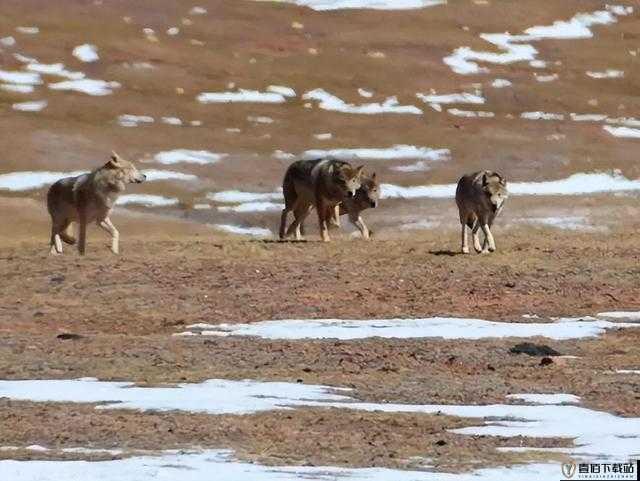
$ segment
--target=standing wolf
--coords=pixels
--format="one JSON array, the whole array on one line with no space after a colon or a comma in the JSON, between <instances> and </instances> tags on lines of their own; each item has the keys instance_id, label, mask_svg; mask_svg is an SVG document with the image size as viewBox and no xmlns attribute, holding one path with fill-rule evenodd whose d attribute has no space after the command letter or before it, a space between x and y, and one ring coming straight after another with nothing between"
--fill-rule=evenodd
<instances>
[{"instance_id":1,"label":"standing wolf","mask_svg":"<svg viewBox=\"0 0 640 481\"><path fill-rule=\"evenodd\" d=\"M80 255L84 255L86 246L86 229L89 222L96 221L97 225L109 233L112 238L111 250L115 254L119 254L119 232L108 218L118 197L125 189L127 183L140 183L146 180L146 176L138 171L132 163L120 157L113 151L110 160L105 164L89 173L74 177L63 178L54 183L50 188L47 195L47 206L52 222L50 245L50 254L62 254L62 241L73 245L76 240L68 232L71 222L79 222L79 238L78 247Z\"/></svg>"},{"instance_id":2,"label":"standing wolf","mask_svg":"<svg viewBox=\"0 0 640 481\"><path fill-rule=\"evenodd\" d=\"M463 176L459 181L456 190L456 201L459 211L460 220L462 227L461 235L462 239L462 252L466 254L469 252L466 227L472 229L474 248L478 253L494 252L496 248L494 239L490 229L495 219L499 214L508 196L506 179L498 173L486 170ZM480 245L478 231L481 227L485 237L482 248Z\"/></svg>"},{"instance_id":3,"label":"standing wolf","mask_svg":"<svg viewBox=\"0 0 640 481\"><path fill-rule=\"evenodd\" d=\"M336 206L346 199L353 197L360 186L363 166L353 168L349 163L333 159L315 159L311 160L299 160L290 165L285 174L283 182L283 191L285 206L282 212L279 234L282 240L295 232L297 241L301 238L300 227L314 206L317 210L322 240L326 242L330 241L328 230L328 221L332 216ZM294 212L295 219L290 226L286 228L288 212Z\"/></svg>"}]
</instances>

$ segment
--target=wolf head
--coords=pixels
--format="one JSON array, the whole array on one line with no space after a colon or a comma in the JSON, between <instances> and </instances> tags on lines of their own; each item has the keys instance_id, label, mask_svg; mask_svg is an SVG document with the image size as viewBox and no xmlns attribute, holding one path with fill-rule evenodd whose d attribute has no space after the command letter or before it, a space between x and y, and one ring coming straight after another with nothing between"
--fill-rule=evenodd
<instances>
[{"instance_id":1,"label":"wolf head","mask_svg":"<svg viewBox=\"0 0 640 481\"><path fill-rule=\"evenodd\" d=\"M489 199L493 208L494 212L498 211L502 206L504 202L508 197L506 178L495 172L487 171L482 174L482 186L483 190Z\"/></svg>"},{"instance_id":2,"label":"wolf head","mask_svg":"<svg viewBox=\"0 0 640 481\"><path fill-rule=\"evenodd\" d=\"M377 207L380 195L380 187L375 172L370 176L362 176L361 181L361 185L355 195L355 200L358 205L363 208L373 208Z\"/></svg>"},{"instance_id":3,"label":"wolf head","mask_svg":"<svg viewBox=\"0 0 640 481\"><path fill-rule=\"evenodd\" d=\"M344 197L351 198L355 196L356 192L361 185L361 177L364 166L360 166L354 169L350 164L345 164L337 167L334 171L334 180L336 185L340 190Z\"/></svg>"},{"instance_id":4,"label":"wolf head","mask_svg":"<svg viewBox=\"0 0 640 481\"><path fill-rule=\"evenodd\" d=\"M110 160L105 164L104 168L112 171L117 180L125 184L130 183L141 183L146 180L146 176L137 170L133 163L122 158L115 152L112 151Z\"/></svg>"}]
</instances>

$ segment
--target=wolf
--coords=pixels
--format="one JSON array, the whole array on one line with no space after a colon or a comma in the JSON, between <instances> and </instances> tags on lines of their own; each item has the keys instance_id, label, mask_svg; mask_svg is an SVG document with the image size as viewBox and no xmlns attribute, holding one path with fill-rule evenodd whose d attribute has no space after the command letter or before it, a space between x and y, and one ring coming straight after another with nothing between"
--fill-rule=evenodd
<instances>
[{"instance_id":1,"label":"wolf","mask_svg":"<svg viewBox=\"0 0 640 481\"><path fill-rule=\"evenodd\" d=\"M361 180L361 185L356 192L353 198L347 198L342 202L334 207L333 211L328 214L329 220L329 224L336 227L340 228L340 216L347 214L351 223L357 227L364 239L369 239L373 233L366 225L361 215L362 211L371 208L375 208L378 206L380 194L380 186L375 172L369 176L363 173ZM304 236L304 224L300 223L300 232Z\"/></svg>"},{"instance_id":2,"label":"wolf","mask_svg":"<svg viewBox=\"0 0 640 481\"><path fill-rule=\"evenodd\" d=\"M474 249L479 253L494 252L496 248L494 239L490 229L496 217L500 214L508 195L506 178L497 172L485 170L463 176L458 182L456 192L456 201L459 211L459 216L462 229L461 233L462 243L461 252L468 255L469 251L466 227L472 229ZM477 231L481 228L484 234L484 242L481 248Z\"/></svg>"},{"instance_id":3,"label":"wolf","mask_svg":"<svg viewBox=\"0 0 640 481\"><path fill-rule=\"evenodd\" d=\"M285 174L283 181L283 191L285 206L282 212L279 233L280 239L284 239L294 233L297 240L301 239L301 226L313 207L315 207L318 215L321 237L324 242L330 242L328 223L336 206L346 199L353 198L361 184L361 178L364 166L355 168L346 162L330 158L319 158L310 160L299 160L291 164ZM286 226L288 213L293 211L295 218L287 230Z\"/></svg>"},{"instance_id":4,"label":"wolf","mask_svg":"<svg viewBox=\"0 0 640 481\"><path fill-rule=\"evenodd\" d=\"M62 241L71 245L76 243L76 239L67 232L72 222L77 222L79 226L78 250L81 255L85 255L86 245L86 229L89 222L96 221L97 225L109 233L112 239L111 250L114 254L119 254L119 233L111 221L109 216L119 195L125 190L127 183L141 183L146 180L146 176L137 170L134 164L122 158L113 151L109 161L102 166L89 173L74 177L69 177L58 180L49 189L47 195L47 208L52 220L50 244L50 255L62 254Z\"/></svg>"}]
</instances>

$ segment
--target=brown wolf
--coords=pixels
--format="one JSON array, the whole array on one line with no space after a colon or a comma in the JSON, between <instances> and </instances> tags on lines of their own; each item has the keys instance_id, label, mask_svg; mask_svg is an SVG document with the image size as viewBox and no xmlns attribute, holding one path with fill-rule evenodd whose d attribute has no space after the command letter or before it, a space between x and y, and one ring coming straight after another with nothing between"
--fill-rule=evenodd
<instances>
[{"instance_id":1,"label":"brown wolf","mask_svg":"<svg viewBox=\"0 0 640 481\"><path fill-rule=\"evenodd\" d=\"M285 174L283 182L283 191L285 206L282 212L279 234L282 240L295 232L296 240L301 238L300 226L315 205L317 212L322 240L326 242L330 241L328 230L328 222L336 206L346 199L353 197L360 186L363 166L354 168L348 162L325 158L326 159L299 160L290 165ZM295 219L290 226L286 228L288 212L294 212Z\"/></svg>"},{"instance_id":2,"label":"brown wolf","mask_svg":"<svg viewBox=\"0 0 640 481\"><path fill-rule=\"evenodd\" d=\"M50 188L47 195L47 207L52 220L52 224L50 244L50 254L62 254L62 244L61 240L69 244L74 244L75 240L67 231L72 222L77 222L79 226L79 238L78 247L80 255L84 255L86 246L86 228L88 223L94 221L112 236L111 251L117 255L119 251L119 233L109 218L112 209L118 197L125 189L126 183L140 183L146 180L146 176L138 171L132 163L120 157L113 151L110 160L105 164L89 173L74 177L63 178L54 183Z\"/></svg>"},{"instance_id":3,"label":"brown wolf","mask_svg":"<svg viewBox=\"0 0 640 481\"><path fill-rule=\"evenodd\" d=\"M508 196L506 179L499 173L485 170L464 176L459 180L456 191L456 201L459 211L459 215L462 228L462 253L469 253L466 227L472 229L474 248L479 253L493 252L496 248L494 239L490 229L495 219L501 211ZM477 231L481 228L484 234L484 242L481 248Z\"/></svg>"},{"instance_id":4,"label":"brown wolf","mask_svg":"<svg viewBox=\"0 0 640 481\"><path fill-rule=\"evenodd\" d=\"M364 239L369 239L373 233L366 225L360 213L369 208L377 208L380 195L380 189L375 172L370 176L363 174L360 187L353 198L347 198L335 207L333 212L328 214L330 224L340 228L340 216L348 214L350 222L358 228L361 234ZM301 234L304 235L304 226L301 222L300 227Z\"/></svg>"}]
</instances>

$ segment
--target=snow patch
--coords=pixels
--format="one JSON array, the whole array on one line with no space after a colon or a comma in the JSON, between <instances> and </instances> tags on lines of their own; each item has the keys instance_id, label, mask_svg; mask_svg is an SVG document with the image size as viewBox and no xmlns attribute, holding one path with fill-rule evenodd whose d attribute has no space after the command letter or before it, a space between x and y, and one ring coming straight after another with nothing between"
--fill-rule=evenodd
<instances>
[{"instance_id":1,"label":"snow patch","mask_svg":"<svg viewBox=\"0 0 640 481\"><path fill-rule=\"evenodd\" d=\"M369 115L389 113L422 115L422 110L415 106L411 105L400 105L396 96L389 97L382 103L369 103L357 105L347 103L338 97L329 93L322 89L317 89L306 92L303 96L303 100L315 100L319 102L318 106L323 110L334 111L344 113Z\"/></svg>"},{"instance_id":2,"label":"snow patch","mask_svg":"<svg viewBox=\"0 0 640 481\"><path fill-rule=\"evenodd\" d=\"M105 96L113 93L113 89L118 88L121 86L118 82L92 79L83 79L79 80L71 80L47 85L51 89L56 90L75 91L87 94L93 96Z\"/></svg>"},{"instance_id":3,"label":"snow patch","mask_svg":"<svg viewBox=\"0 0 640 481\"><path fill-rule=\"evenodd\" d=\"M154 159L161 164L170 165L180 163L189 163L201 165L215 164L229 154L223 154L215 153L204 150L175 149L175 150L161 152L155 155Z\"/></svg>"},{"instance_id":4,"label":"snow patch","mask_svg":"<svg viewBox=\"0 0 640 481\"><path fill-rule=\"evenodd\" d=\"M201 103L205 104L212 103L239 103L243 102L252 103L284 103L286 100L285 96L280 93L270 92L263 92L241 89L236 92L205 92L198 95L197 100Z\"/></svg>"},{"instance_id":5,"label":"snow patch","mask_svg":"<svg viewBox=\"0 0 640 481\"><path fill-rule=\"evenodd\" d=\"M40 101L32 101L17 103L12 104L12 108L18 111L33 112L37 112L42 110L49 104L45 99Z\"/></svg>"},{"instance_id":6,"label":"snow patch","mask_svg":"<svg viewBox=\"0 0 640 481\"><path fill-rule=\"evenodd\" d=\"M408 145L395 145L388 148L368 148L338 149L322 150L320 149L308 150L303 153L303 157L308 158L330 157L345 160L368 159L382 160L405 159L418 159L435 161L448 160L451 154L449 149L434 149L426 147L419 147Z\"/></svg>"},{"instance_id":7,"label":"snow patch","mask_svg":"<svg viewBox=\"0 0 640 481\"><path fill-rule=\"evenodd\" d=\"M272 237L272 233L269 229L257 227L245 227L236 225L224 224L216 224L213 228L229 233L240 235L246 235L256 237Z\"/></svg>"},{"instance_id":8,"label":"snow patch","mask_svg":"<svg viewBox=\"0 0 640 481\"><path fill-rule=\"evenodd\" d=\"M161 207L177 205L179 201L175 198L170 198L157 195L143 194L126 194L118 197L116 204L121 205L137 204L149 207Z\"/></svg>"},{"instance_id":9,"label":"snow patch","mask_svg":"<svg viewBox=\"0 0 640 481\"><path fill-rule=\"evenodd\" d=\"M81 61L88 63L95 62L99 60L99 56L97 52L97 47L92 44L85 44L77 46L73 49L72 54Z\"/></svg>"}]
</instances>

